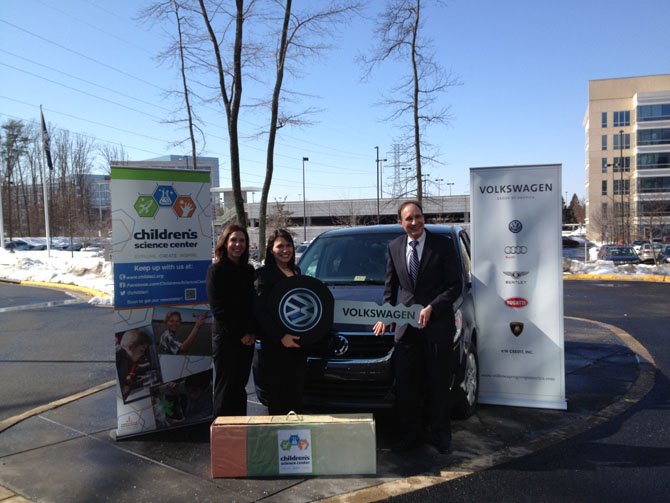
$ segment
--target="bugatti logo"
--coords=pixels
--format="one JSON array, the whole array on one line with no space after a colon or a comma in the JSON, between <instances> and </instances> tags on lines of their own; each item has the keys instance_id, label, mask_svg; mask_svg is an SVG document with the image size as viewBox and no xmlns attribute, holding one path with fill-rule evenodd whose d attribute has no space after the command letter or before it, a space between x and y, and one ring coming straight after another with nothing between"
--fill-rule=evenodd
<instances>
[{"instance_id":1,"label":"bugatti logo","mask_svg":"<svg viewBox=\"0 0 670 503\"><path fill-rule=\"evenodd\" d=\"M337 356L342 356L348 352L349 346L349 342L347 338L341 335L338 335L331 340L329 346L333 354Z\"/></svg>"},{"instance_id":2,"label":"bugatti logo","mask_svg":"<svg viewBox=\"0 0 670 503\"><path fill-rule=\"evenodd\" d=\"M513 255L517 255L526 254L527 252L527 247L525 246L507 246L503 249L505 254Z\"/></svg>"},{"instance_id":3,"label":"bugatti logo","mask_svg":"<svg viewBox=\"0 0 670 503\"><path fill-rule=\"evenodd\" d=\"M320 299L315 293L308 289L304 288L296 288L289 291L284 295L279 303L279 316L286 327L296 332L307 332L316 326L322 317L323 309Z\"/></svg>"},{"instance_id":4,"label":"bugatti logo","mask_svg":"<svg viewBox=\"0 0 670 503\"><path fill-rule=\"evenodd\" d=\"M508 229L513 233L518 233L522 231L523 227L521 221L517 220L513 220L508 224Z\"/></svg>"},{"instance_id":5,"label":"bugatti logo","mask_svg":"<svg viewBox=\"0 0 670 503\"><path fill-rule=\"evenodd\" d=\"M527 306L528 305L528 301L524 298L520 297L513 297L505 299L505 303L508 307L515 308L522 308Z\"/></svg>"},{"instance_id":6,"label":"bugatti logo","mask_svg":"<svg viewBox=\"0 0 670 503\"><path fill-rule=\"evenodd\" d=\"M510 329L514 336L518 337L523 331L524 327L524 324L520 322L510 322L509 327L510 325Z\"/></svg>"}]
</instances>

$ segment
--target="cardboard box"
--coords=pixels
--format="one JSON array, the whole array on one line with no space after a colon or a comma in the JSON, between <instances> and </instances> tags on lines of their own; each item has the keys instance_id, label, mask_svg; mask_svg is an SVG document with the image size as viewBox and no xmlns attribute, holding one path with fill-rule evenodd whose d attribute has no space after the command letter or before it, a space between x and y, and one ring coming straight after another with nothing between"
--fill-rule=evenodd
<instances>
[{"instance_id":1,"label":"cardboard box","mask_svg":"<svg viewBox=\"0 0 670 503\"><path fill-rule=\"evenodd\" d=\"M376 474L376 448L375 423L372 414L302 415L290 414L286 416L218 416L210 427L212 477L262 477L320 475Z\"/></svg>"}]
</instances>

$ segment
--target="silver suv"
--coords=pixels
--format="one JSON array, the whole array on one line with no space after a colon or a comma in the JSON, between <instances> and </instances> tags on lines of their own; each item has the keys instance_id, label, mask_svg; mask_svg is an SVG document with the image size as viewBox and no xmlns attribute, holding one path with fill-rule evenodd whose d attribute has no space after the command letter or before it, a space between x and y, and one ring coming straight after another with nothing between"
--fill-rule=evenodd
<instances>
[{"instance_id":1,"label":"silver suv","mask_svg":"<svg viewBox=\"0 0 670 503\"><path fill-rule=\"evenodd\" d=\"M393 334L375 337L371 326L334 324L328 336L308 347L308 373L306 381L304 400L305 405L331 410L388 408L393 405ZM299 265L303 274L317 278L329 287L335 300L370 301L381 303L384 289L388 242L404 232L399 225L381 225L340 229L325 232L314 240L301 258ZM454 305L457 329L454 339L454 378L451 389L453 416L461 418L469 417L475 410L478 391L477 329L471 287L470 254L470 240L465 230L457 226L426 225L427 230L447 236L454 244L460 263L464 283L461 296ZM257 357L254 362L254 379L258 398L265 404L266 393L262 371L262 362Z\"/></svg>"}]
</instances>

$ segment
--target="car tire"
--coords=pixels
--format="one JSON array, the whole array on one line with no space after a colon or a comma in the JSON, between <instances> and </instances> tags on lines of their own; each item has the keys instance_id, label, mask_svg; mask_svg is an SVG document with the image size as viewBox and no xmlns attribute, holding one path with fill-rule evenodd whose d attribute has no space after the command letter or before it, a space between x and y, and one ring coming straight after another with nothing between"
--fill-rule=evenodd
<instances>
[{"instance_id":1,"label":"car tire","mask_svg":"<svg viewBox=\"0 0 670 503\"><path fill-rule=\"evenodd\" d=\"M465 357L465 366L463 374L463 380L455 384L455 388L452 391L452 416L457 419L466 419L473 415L476 409L478 399L479 385L479 368L476 347L473 343Z\"/></svg>"}]
</instances>

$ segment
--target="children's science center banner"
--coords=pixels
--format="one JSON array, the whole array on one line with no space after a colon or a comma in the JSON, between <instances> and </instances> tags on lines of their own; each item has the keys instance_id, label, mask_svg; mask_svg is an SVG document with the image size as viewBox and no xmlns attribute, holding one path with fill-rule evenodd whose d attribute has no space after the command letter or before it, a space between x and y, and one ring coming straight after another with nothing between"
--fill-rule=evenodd
<instances>
[{"instance_id":1,"label":"children's science center banner","mask_svg":"<svg viewBox=\"0 0 670 503\"><path fill-rule=\"evenodd\" d=\"M211 329L205 282L206 273L211 261L212 245L210 171L134 168L111 166L112 208L112 256L114 263L115 346L117 375L117 438L209 420L213 417L211 381Z\"/></svg>"}]
</instances>

